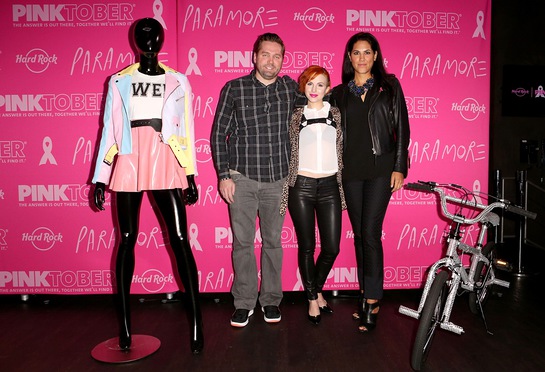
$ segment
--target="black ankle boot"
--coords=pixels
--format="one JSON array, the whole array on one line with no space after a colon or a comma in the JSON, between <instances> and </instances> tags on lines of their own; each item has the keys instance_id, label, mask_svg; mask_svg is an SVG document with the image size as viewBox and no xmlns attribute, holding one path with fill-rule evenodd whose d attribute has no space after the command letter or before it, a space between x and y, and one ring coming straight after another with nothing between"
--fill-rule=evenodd
<instances>
[{"instance_id":1,"label":"black ankle boot","mask_svg":"<svg viewBox=\"0 0 545 372\"><path fill-rule=\"evenodd\" d=\"M376 327L378 315L378 311L374 312L376 309L380 309L380 301L373 303L368 303L364 300L364 305L362 313L363 316L360 319L359 327L359 331L363 333L371 331L375 329Z\"/></svg>"}]
</instances>

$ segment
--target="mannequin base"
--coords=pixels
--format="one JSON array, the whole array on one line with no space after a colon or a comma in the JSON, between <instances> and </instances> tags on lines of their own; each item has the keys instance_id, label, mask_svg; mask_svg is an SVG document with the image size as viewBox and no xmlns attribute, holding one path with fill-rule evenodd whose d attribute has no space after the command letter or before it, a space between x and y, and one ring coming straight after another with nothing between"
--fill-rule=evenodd
<instances>
[{"instance_id":1,"label":"mannequin base","mask_svg":"<svg viewBox=\"0 0 545 372\"><path fill-rule=\"evenodd\" d=\"M161 344L160 340L152 336L146 335L132 335L131 347L127 350L122 350L119 346L119 338L115 337L107 340L94 347L91 353L93 358L99 361L109 363L127 363L142 359L152 354L158 350Z\"/></svg>"}]
</instances>

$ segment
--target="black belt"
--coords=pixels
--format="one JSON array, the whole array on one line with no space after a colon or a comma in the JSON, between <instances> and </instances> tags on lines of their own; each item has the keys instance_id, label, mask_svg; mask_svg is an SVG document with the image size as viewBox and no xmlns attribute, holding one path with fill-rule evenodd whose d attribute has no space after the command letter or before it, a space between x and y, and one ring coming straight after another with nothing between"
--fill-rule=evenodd
<instances>
[{"instance_id":1,"label":"black belt","mask_svg":"<svg viewBox=\"0 0 545 372\"><path fill-rule=\"evenodd\" d=\"M333 175L324 177L314 178L301 175L297 175L297 179L302 180L308 180L313 181L317 183L327 183L331 181L337 182L337 174L335 174Z\"/></svg>"},{"instance_id":2,"label":"black belt","mask_svg":"<svg viewBox=\"0 0 545 372\"><path fill-rule=\"evenodd\" d=\"M162 120L157 118L153 118L155 119L137 120L131 121L131 128L141 127L145 126L149 126L153 128L155 131L160 133L162 129Z\"/></svg>"}]
</instances>

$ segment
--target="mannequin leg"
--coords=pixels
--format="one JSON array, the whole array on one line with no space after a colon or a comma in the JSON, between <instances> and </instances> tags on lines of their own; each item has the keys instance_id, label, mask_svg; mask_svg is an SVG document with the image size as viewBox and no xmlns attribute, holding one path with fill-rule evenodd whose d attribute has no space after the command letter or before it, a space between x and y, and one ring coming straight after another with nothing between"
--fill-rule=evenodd
<instances>
[{"instance_id":1,"label":"mannequin leg","mask_svg":"<svg viewBox=\"0 0 545 372\"><path fill-rule=\"evenodd\" d=\"M177 189L173 190L159 190L153 191L153 196L161 213L163 220L167 227L170 244L176 261L177 270L185 290L186 306L189 312L191 329L191 351L196 354L202 351L204 344L204 338L202 328L202 320L199 300L198 298L199 292L198 273L197 268L191 248L188 240L187 227L187 220L185 206L183 202L182 190Z\"/></svg>"},{"instance_id":2,"label":"mannequin leg","mask_svg":"<svg viewBox=\"0 0 545 372\"><path fill-rule=\"evenodd\" d=\"M130 301L130 288L134 271L135 261L134 250L138 233L138 219L142 197L142 193L138 192L116 192L118 223L121 235L121 241L117 251L115 272L116 276L117 291L116 300L117 313L119 321L119 345L122 350L128 350L131 344Z\"/></svg>"}]
</instances>

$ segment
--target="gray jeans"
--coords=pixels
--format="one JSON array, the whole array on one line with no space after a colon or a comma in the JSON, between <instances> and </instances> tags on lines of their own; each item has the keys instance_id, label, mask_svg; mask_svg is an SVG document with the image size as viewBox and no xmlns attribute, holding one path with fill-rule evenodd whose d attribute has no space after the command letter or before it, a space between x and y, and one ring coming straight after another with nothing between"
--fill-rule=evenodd
<instances>
[{"instance_id":1,"label":"gray jeans","mask_svg":"<svg viewBox=\"0 0 545 372\"><path fill-rule=\"evenodd\" d=\"M234 272L234 279L231 291L234 298L234 305L236 309L254 309L258 299L261 306L273 305L278 306L282 299L282 280L281 276L283 252L281 242L281 236L284 218L279 213L282 190L285 179L270 183L254 181L240 174L232 174L231 177L235 183L234 202L229 205L230 216L233 233L233 248L232 257ZM256 219L259 215L259 223L262 240L261 257L261 286L258 290L258 275L254 244L256 233Z\"/></svg>"}]
</instances>

